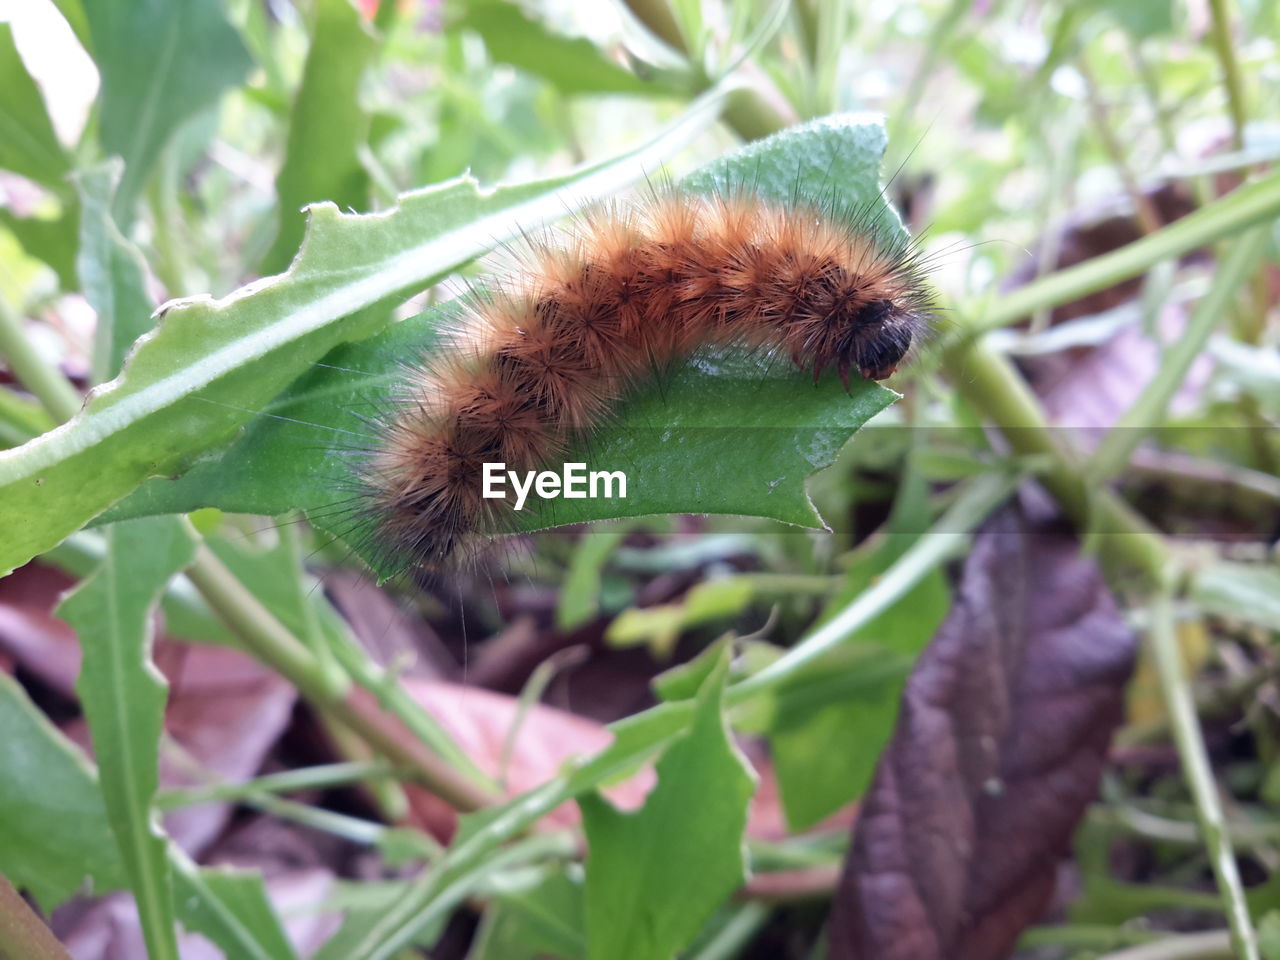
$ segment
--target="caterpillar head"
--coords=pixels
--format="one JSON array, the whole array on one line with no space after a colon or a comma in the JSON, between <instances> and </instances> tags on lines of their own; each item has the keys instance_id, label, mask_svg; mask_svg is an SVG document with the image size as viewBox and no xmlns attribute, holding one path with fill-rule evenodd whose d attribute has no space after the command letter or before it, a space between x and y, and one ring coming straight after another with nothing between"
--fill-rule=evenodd
<instances>
[{"instance_id":1,"label":"caterpillar head","mask_svg":"<svg viewBox=\"0 0 1280 960\"><path fill-rule=\"evenodd\" d=\"M921 321L918 311L911 306L896 303L889 299L878 299L865 304L849 318L847 324L848 336L841 345L836 364L841 376L847 380L849 370L856 369L867 379L879 380L887 378L893 374L911 347L915 331Z\"/></svg>"}]
</instances>

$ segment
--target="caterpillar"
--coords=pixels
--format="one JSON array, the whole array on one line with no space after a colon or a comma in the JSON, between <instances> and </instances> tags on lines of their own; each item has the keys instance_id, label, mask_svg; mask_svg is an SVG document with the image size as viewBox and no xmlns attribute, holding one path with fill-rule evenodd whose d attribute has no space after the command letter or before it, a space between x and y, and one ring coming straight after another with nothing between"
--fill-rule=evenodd
<instances>
[{"instance_id":1,"label":"caterpillar","mask_svg":"<svg viewBox=\"0 0 1280 960\"><path fill-rule=\"evenodd\" d=\"M358 496L380 547L402 564L429 574L441 572L490 532L501 530L506 501L482 496L483 465L498 462L523 470L542 469L564 453L570 441L599 427L631 389L702 347L742 347L785 359L816 378L833 369L848 388L850 375L879 380L890 376L929 326L935 310L916 248L879 229L863 212L839 210L834 204L796 199L786 204L760 199L743 187L705 196L670 189L633 203L596 206L553 235L527 240L512 256L504 280L465 297L462 312L437 349L407 370L387 409L373 425L380 442L361 459Z\"/></svg>"}]
</instances>

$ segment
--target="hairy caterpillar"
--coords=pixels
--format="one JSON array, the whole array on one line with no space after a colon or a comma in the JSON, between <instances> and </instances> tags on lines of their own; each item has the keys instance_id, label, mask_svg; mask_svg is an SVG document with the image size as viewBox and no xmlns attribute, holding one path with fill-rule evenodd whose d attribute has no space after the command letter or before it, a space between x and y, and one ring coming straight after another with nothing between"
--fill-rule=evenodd
<instances>
[{"instance_id":1,"label":"hairy caterpillar","mask_svg":"<svg viewBox=\"0 0 1280 960\"><path fill-rule=\"evenodd\" d=\"M364 457L360 473L361 498L377 539L398 561L431 572L440 570L480 536L500 529L506 502L482 497L482 465L498 461L523 470L543 468L562 454L571 439L600 425L630 388L703 346L740 346L785 358L815 376L834 369L848 387L851 373L874 380L889 377L930 322L934 310L915 248L891 238L860 212L798 199L785 204L759 199L743 188L706 197L674 191L655 193L642 203L593 208L555 237L526 243L504 282L468 297L461 317L438 350L408 371L389 410L375 426L380 443Z\"/></svg>"}]
</instances>

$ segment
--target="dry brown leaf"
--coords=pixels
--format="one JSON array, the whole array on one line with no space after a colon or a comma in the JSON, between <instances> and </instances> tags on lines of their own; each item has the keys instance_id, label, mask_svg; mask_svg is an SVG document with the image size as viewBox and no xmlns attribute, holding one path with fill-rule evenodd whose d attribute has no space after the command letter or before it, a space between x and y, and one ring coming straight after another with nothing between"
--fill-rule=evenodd
<instances>
[{"instance_id":1,"label":"dry brown leaf","mask_svg":"<svg viewBox=\"0 0 1280 960\"><path fill-rule=\"evenodd\" d=\"M1058 860L1066 851L1079 818L1094 795L1112 732L1122 718L1124 688L1132 668L1135 643L1093 561L1082 555L1074 538L1027 529L1012 509L995 517L978 537L964 568L953 609L908 681L896 732L863 805L831 915L831 960L1001 960L1009 955L1022 928L1040 916L1051 894Z\"/></svg>"}]
</instances>

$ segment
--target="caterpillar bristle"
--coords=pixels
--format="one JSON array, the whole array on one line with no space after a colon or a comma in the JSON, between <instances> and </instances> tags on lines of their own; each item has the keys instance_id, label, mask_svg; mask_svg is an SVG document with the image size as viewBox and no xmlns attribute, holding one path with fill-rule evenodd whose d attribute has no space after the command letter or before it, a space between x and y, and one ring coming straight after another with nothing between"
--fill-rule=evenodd
<instances>
[{"instance_id":1,"label":"caterpillar bristle","mask_svg":"<svg viewBox=\"0 0 1280 960\"><path fill-rule=\"evenodd\" d=\"M786 359L817 377L832 369L848 388L851 375L880 380L890 376L929 327L935 308L923 279L918 246L892 239L865 210L841 210L829 201L766 202L739 188L705 198L666 189L634 205L604 204L587 209L561 231L528 238L507 255L501 281L464 297L464 309L440 346L407 372L389 410L379 419L377 448L365 458L360 478L368 523L381 555L430 575L445 571L502 529L510 506L482 496L482 467L500 461L513 470L540 470L566 451L571 441L601 426L628 391L702 347L742 347Z\"/></svg>"}]
</instances>

